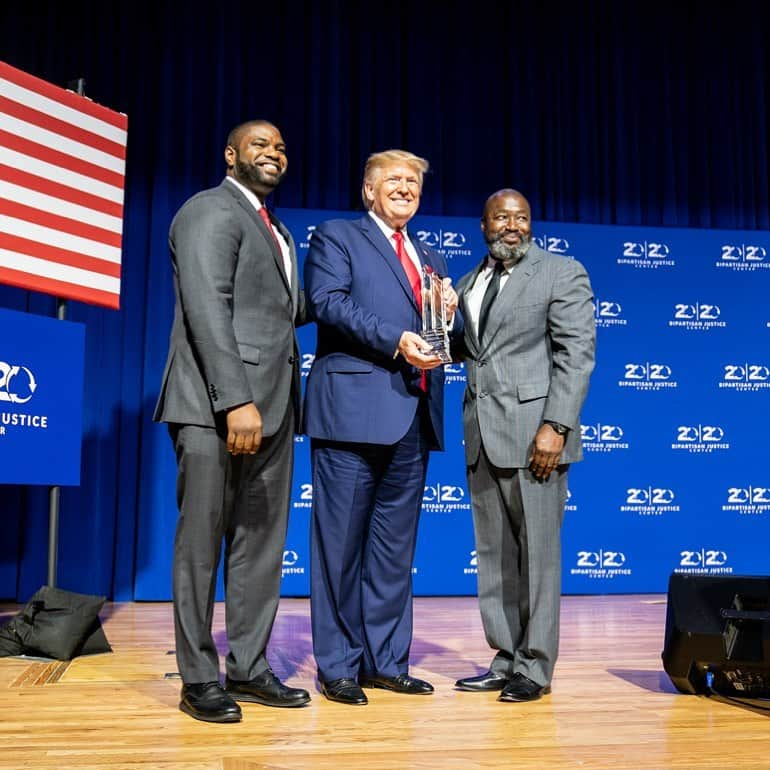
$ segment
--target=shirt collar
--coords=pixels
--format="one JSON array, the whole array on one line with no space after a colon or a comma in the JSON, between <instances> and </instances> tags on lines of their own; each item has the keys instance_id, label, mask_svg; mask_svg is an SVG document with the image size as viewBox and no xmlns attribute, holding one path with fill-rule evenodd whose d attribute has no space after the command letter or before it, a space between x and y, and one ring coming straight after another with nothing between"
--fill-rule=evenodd
<instances>
[{"instance_id":1,"label":"shirt collar","mask_svg":"<svg viewBox=\"0 0 770 770\"><path fill-rule=\"evenodd\" d=\"M255 194L241 183L237 181L234 177L228 175L224 178L237 187L247 198L257 211L263 208L263 204Z\"/></svg>"},{"instance_id":2,"label":"shirt collar","mask_svg":"<svg viewBox=\"0 0 770 770\"><path fill-rule=\"evenodd\" d=\"M370 209L368 213L389 241L391 241L393 234L398 231L387 224ZM403 233L404 237L408 240L406 224L399 232Z\"/></svg>"}]
</instances>

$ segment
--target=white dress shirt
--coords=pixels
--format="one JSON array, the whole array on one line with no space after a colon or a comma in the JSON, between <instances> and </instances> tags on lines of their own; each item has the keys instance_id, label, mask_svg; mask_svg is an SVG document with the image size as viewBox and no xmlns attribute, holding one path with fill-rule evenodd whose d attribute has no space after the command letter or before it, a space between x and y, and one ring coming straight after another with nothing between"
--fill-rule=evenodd
<instances>
[{"instance_id":1,"label":"white dress shirt","mask_svg":"<svg viewBox=\"0 0 770 770\"><path fill-rule=\"evenodd\" d=\"M474 328L478 329L478 323L480 311L484 295L494 273L495 260L488 255L485 266L479 273L473 285L466 295L465 304ZM500 276L499 293L507 282L513 270L521 261L524 257L517 260L507 260L503 263L504 268Z\"/></svg>"}]
</instances>

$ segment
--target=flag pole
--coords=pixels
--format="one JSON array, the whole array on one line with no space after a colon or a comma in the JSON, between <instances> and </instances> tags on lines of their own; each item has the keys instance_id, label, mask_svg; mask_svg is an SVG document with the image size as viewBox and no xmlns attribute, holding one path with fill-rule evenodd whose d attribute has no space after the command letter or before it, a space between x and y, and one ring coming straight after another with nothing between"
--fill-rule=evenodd
<instances>
[{"instance_id":1,"label":"flag pole","mask_svg":"<svg viewBox=\"0 0 770 770\"><path fill-rule=\"evenodd\" d=\"M60 507L60 485L49 487L49 530L47 572L47 586L56 587L58 567L58 542ZM67 88L81 96L85 96L85 78L78 78L67 83ZM66 320L67 310L67 303L65 299L57 297L57 319L61 321Z\"/></svg>"}]
</instances>

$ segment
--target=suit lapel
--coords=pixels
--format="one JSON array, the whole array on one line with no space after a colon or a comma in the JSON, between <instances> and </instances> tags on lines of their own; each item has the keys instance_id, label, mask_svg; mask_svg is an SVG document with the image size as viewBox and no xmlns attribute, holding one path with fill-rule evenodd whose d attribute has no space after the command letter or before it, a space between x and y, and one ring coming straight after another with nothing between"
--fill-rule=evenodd
<instances>
[{"instance_id":1,"label":"suit lapel","mask_svg":"<svg viewBox=\"0 0 770 770\"><path fill-rule=\"evenodd\" d=\"M279 273L287 291L291 294L291 290L284 265L283 255L274 236L270 232L260 216L249 202L245 200L245 205L249 208L252 218L257 224L269 248L278 269ZM274 228L281 230L276 226L279 224L276 218L268 211L269 218ZM287 237L287 242L291 242ZM287 236L281 231L282 235Z\"/></svg>"},{"instance_id":2,"label":"suit lapel","mask_svg":"<svg viewBox=\"0 0 770 770\"><path fill-rule=\"evenodd\" d=\"M358 223L363 235L370 241L397 279L406 295L413 305L417 309L416 299L403 267L400 262L395 252L395 248L389 242L374 220L367 213ZM415 247L423 265L425 263L427 251L422 243Z\"/></svg>"},{"instance_id":3,"label":"suit lapel","mask_svg":"<svg viewBox=\"0 0 770 770\"><path fill-rule=\"evenodd\" d=\"M491 308L486 326L485 341L482 352L487 349L508 316L507 310L516 305L533 275L539 270L541 259L538 248L532 245L524 259L520 264L509 276Z\"/></svg>"},{"instance_id":4,"label":"suit lapel","mask_svg":"<svg viewBox=\"0 0 770 770\"><path fill-rule=\"evenodd\" d=\"M256 226L265 241L265 245L271 254L287 291L294 298L287 278L283 260L283 256L277 243L264 222L252 204L236 186L224 179L221 186L230 193ZM278 228L285 237L285 228L270 214L271 223ZM296 262L296 258L292 254L292 273L294 273ZM291 238L286 238L287 243L291 243ZM294 287L297 284L293 282Z\"/></svg>"},{"instance_id":5,"label":"suit lapel","mask_svg":"<svg viewBox=\"0 0 770 770\"><path fill-rule=\"evenodd\" d=\"M476 268L461 279L456 288L459 299L459 308L465 321L467 334L466 338L471 347L471 351L474 355L478 353L479 346L478 333L476 323L471 320L467 305L467 296L474 286L479 275L483 269L486 263L486 256Z\"/></svg>"},{"instance_id":6,"label":"suit lapel","mask_svg":"<svg viewBox=\"0 0 770 770\"><path fill-rule=\"evenodd\" d=\"M284 238L289 247L291 267L291 281L290 290L293 306L295 313L298 305L299 287L298 260L295 245L292 236L286 227L276 217L271 214L271 220L274 226ZM282 255L281 256L280 266L282 275L285 277L285 272Z\"/></svg>"}]
</instances>

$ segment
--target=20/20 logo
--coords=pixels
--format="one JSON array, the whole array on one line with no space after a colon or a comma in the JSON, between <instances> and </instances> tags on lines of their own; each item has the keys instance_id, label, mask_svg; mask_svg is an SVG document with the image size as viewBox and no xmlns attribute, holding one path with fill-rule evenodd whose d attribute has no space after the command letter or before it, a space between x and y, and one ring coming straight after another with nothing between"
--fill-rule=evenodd
<instances>
[{"instance_id":1,"label":"20/20 logo","mask_svg":"<svg viewBox=\"0 0 770 770\"><path fill-rule=\"evenodd\" d=\"M18 404L25 404L31 399L37 389L37 385L34 375L25 365L13 365L0 360L0 400Z\"/></svg>"}]
</instances>

